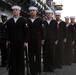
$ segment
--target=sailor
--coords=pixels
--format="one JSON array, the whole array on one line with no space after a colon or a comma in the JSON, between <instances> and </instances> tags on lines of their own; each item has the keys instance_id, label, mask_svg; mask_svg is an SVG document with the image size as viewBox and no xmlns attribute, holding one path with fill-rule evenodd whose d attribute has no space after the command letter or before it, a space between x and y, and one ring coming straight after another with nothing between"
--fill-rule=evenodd
<instances>
[{"instance_id":1,"label":"sailor","mask_svg":"<svg viewBox=\"0 0 76 75\"><path fill-rule=\"evenodd\" d=\"M62 68L62 67L64 63L64 42L66 42L66 35L65 37L66 31L66 23L65 22L61 20L61 13L59 12L55 12L56 22L57 20L58 26L58 43L56 47L56 67L58 68Z\"/></svg>"},{"instance_id":2,"label":"sailor","mask_svg":"<svg viewBox=\"0 0 76 75\"><path fill-rule=\"evenodd\" d=\"M70 28L69 24L70 26L70 17L68 16L63 17L65 18L66 28L66 36L67 40L64 44L64 64L67 65L71 65L71 63L70 59L73 59L71 58L70 58L72 54L72 43L71 39L68 39L73 36L69 36L71 31Z\"/></svg>"},{"instance_id":3,"label":"sailor","mask_svg":"<svg viewBox=\"0 0 76 75\"><path fill-rule=\"evenodd\" d=\"M10 44L10 49L11 49L10 53L9 64L8 63L9 66L10 71L9 69L9 75L25 75L25 71L24 58L24 47L26 47L27 40L28 36L27 24L25 18L24 19L21 15L20 17L21 7L17 5L13 6L12 5L13 17L8 20L7 23L7 40L6 45L7 49Z\"/></svg>"},{"instance_id":4,"label":"sailor","mask_svg":"<svg viewBox=\"0 0 76 75\"><path fill-rule=\"evenodd\" d=\"M45 14L46 18L44 22L46 32L46 36L44 45L43 50L43 66L44 72L53 72L55 68L55 45L57 40L58 34L57 21L53 19L52 20L53 15L53 11L51 10L45 10Z\"/></svg>"},{"instance_id":5,"label":"sailor","mask_svg":"<svg viewBox=\"0 0 76 75\"><path fill-rule=\"evenodd\" d=\"M30 6L29 9L30 16L27 21L28 22L29 32L29 39L28 44L29 56L29 60L30 70L30 74L32 75L36 75L41 73L41 44L44 44L44 27L43 20L37 16L38 10L38 8L34 6Z\"/></svg>"},{"instance_id":6,"label":"sailor","mask_svg":"<svg viewBox=\"0 0 76 75\"><path fill-rule=\"evenodd\" d=\"M1 18L2 22L0 24L0 43L1 55L1 67L5 67L7 64L7 59L8 53L6 49L6 39L5 35L7 26L6 25L7 20L8 16L7 14L3 13L1 13Z\"/></svg>"},{"instance_id":7,"label":"sailor","mask_svg":"<svg viewBox=\"0 0 76 75\"><path fill-rule=\"evenodd\" d=\"M76 63L76 47L75 47L76 46L76 22L75 22L75 16L70 16L70 24L72 27L73 31L72 31L72 45L73 45L73 48L72 51L74 52L73 59L72 59L72 56L71 56L71 62L73 62ZM73 60L73 61L72 61Z\"/></svg>"}]
</instances>

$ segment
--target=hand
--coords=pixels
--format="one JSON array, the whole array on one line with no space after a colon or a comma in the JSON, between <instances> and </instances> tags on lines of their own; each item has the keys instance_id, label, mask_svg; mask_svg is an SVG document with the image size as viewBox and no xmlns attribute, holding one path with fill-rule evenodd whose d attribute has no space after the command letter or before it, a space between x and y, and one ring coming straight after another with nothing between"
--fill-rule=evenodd
<instances>
[{"instance_id":1,"label":"hand","mask_svg":"<svg viewBox=\"0 0 76 75\"><path fill-rule=\"evenodd\" d=\"M67 39L65 37L64 42L67 42Z\"/></svg>"},{"instance_id":2,"label":"hand","mask_svg":"<svg viewBox=\"0 0 76 75\"><path fill-rule=\"evenodd\" d=\"M44 42L46 41L42 40L41 41L41 45L44 45Z\"/></svg>"},{"instance_id":3,"label":"hand","mask_svg":"<svg viewBox=\"0 0 76 75\"><path fill-rule=\"evenodd\" d=\"M72 43L74 46L75 41L73 41Z\"/></svg>"},{"instance_id":4,"label":"hand","mask_svg":"<svg viewBox=\"0 0 76 75\"><path fill-rule=\"evenodd\" d=\"M28 43L24 43L24 47L27 47L28 45Z\"/></svg>"},{"instance_id":5,"label":"hand","mask_svg":"<svg viewBox=\"0 0 76 75\"><path fill-rule=\"evenodd\" d=\"M58 44L58 40L56 40L55 43L56 46Z\"/></svg>"},{"instance_id":6,"label":"hand","mask_svg":"<svg viewBox=\"0 0 76 75\"><path fill-rule=\"evenodd\" d=\"M6 44L6 48L9 48L10 42L11 41L7 41Z\"/></svg>"}]
</instances>

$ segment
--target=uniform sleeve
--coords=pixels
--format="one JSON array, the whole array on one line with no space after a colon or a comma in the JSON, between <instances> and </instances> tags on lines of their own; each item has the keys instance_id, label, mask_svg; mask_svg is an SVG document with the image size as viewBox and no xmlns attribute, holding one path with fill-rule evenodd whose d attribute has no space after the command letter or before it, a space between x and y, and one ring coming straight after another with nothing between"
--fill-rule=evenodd
<instances>
[{"instance_id":1,"label":"uniform sleeve","mask_svg":"<svg viewBox=\"0 0 76 75\"><path fill-rule=\"evenodd\" d=\"M68 27L70 26L66 27L66 38L68 38Z\"/></svg>"},{"instance_id":2,"label":"uniform sleeve","mask_svg":"<svg viewBox=\"0 0 76 75\"><path fill-rule=\"evenodd\" d=\"M6 32L5 33L6 41L9 41L11 39L9 37L10 33L9 22L8 20L6 23Z\"/></svg>"},{"instance_id":3,"label":"uniform sleeve","mask_svg":"<svg viewBox=\"0 0 76 75\"><path fill-rule=\"evenodd\" d=\"M58 31L57 22L55 22L55 40L58 40Z\"/></svg>"},{"instance_id":4,"label":"uniform sleeve","mask_svg":"<svg viewBox=\"0 0 76 75\"><path fill-rule=\"evenodd\" d=\"M28 35L29 37L29 29L28 24L26 19L25 18L24 27L24 42L28 42L28 37L29 39Z\"/></svg>"},{"instance_id":5,"label":"uniform sleeve","mask_svg":"<svg viewBox=\"0 0 76 75\"><path fill-rule=\"evenodd\" d=\"M64 21L64 32L63 35L65 39L66 37L66 23Z\"/></svg>"},{"instance_id":6,"label":"uniform sleeve","mask_svg":"<svg viewBox=\"0 0 76 75\"><path fill-rule=\"evenodd\" d=\"M0 28L0 39L2 38L2 28L1 28L2 26L1 27L2 23L0 23L0 26L1 26ZM1 40L0 40L1 41Z\"/></svg>"},{"instance_id":7,"label":"uniform sleeve","mask_svg":"<svg viewBox=\"0 0 76 75\"><path fill-rule=\"evenodd\" d=\"M45 35L46 37L45 31L45 27L44 22L45 21L41 20L41 40L45 40Z\"/></svg>"},{"instance_id":8,"label":"uniform sleeve","mask_svg":"<svg viewBox=\"0 0 76 75\"><path fill-rule=\"evenodd\" d=\"M72 40L75 41L76 37L76 24L75 24L72 29Z\"/></svg>"}]
</instances>

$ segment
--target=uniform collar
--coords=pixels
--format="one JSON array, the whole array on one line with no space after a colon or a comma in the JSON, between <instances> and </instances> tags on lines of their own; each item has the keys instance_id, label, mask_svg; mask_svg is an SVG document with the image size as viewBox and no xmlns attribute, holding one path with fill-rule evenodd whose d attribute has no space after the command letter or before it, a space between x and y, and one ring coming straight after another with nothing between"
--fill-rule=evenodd
<instances>
[{"instance_id":1,"label":"uniform collar","mask_svg":"<svg viewBox=\"0 0 76 75\"><path fill-rule=\"evenodd\" d=\"M76 22L72 23L69 24L73 25L76 24L74 23Z\"/></svg>"},{"instance_id":2,"label":"uniform collar","mask_svg":"<svg viewBox=\"0 0 76 75\"><path fill-rule=\"evenodd\" d=\"M59 24L61 23L59 22L62 22L61 18L60 20L56 22Z\"/></svg>"},{"instance_id":3,"label":"uniform collar","mask_svg":"<svg viewBox=\"0 0 76 75\"><path fill-rule=\"evenodd\" d=\"M19 18L16 19L18 19L22 17L21 15ZM13 20L15 18L13 15Z\"/></svg>"},{"instance_id":4,"label":"uniform collar","mask_svg":"<svg viewBox=\"0 0 76 75\"><path fill-rule=\"evenodd\" d=\"M31 18L29 18L33 24L33 22L39 17L37 17L33 19Z\"/></svg>"},{"instance_id":5,"label":"uniform collar","mask_svg":"<svg viewBox=\"0 0 76 75\"><path fill-rule=\"evenodd\" d=\"M71 24L69 23L67 23L66 26L67 27Z\"/></svg>"},{"instance_id":6,"label":"uniform collar","mask_svg":"<svg viewBox=\"0 0 76 75\"><path fill-rule=\"evenodd\" d=\"M3 22L1 23L4 24L7 22L7 21Z\"/></svg>"}]
</instances>

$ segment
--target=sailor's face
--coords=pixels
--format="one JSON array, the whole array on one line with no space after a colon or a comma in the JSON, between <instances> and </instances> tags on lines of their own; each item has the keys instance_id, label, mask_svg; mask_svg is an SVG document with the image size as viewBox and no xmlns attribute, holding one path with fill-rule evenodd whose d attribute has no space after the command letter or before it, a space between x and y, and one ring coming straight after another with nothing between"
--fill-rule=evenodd
<instances>
[{"instance_id":1,"label":"sailor's face","mask_svg":"<svg viewBox=\"0 0 76 75\"><path fill-rule=\"evenodd\" d=\"M20 14L20 10L18 9L13 9L13 14L16 15Z\"/></svg>"},{"instance_id":2,"label":"sailor's face","mask_svg":"<svg viewBox=\"0 0 76 75\"><path fill-rule=\"evenodd\" d=\"M60 19L61 16L59 15L54 16L57 18L55 19Z\"/></svg>"},{"instance_id":3,"label":"sailor's face","mask_svg":"<svg viewBox=\"0 0 76 75\"><path fill-rule=\"evenodd\" d=\"M1 18L2 19L2 23L3 22L7 21L7 17Z\"/></svg>"},{"instance_id":4,"label":"sailor's face","mask_svg":"<svg viewBox=\"0 0 76 75\"><path fill-rule=\"evenodd\" d=\"M53 14L51 13L46 13L46 17L48 18L52 18Z\"/></svg>"},{"instance_id":5,"label":"sailor's face","mask_svg":"<svg viewBox=\"0 0 76 75\"><path fill-rule=\"evenodd\" d=\"M75 22L75 18L70 18L71 23L72 22Z\"/></svg>"},{"instance_id":6,"label":"sailor's face","mask_svg":"<svg viewBox=\"0 0 76 75\"><path fill-rule=\"evenodd\" d=\"M69 18L65 18L65 22L69 23Z\"/></svg>"},{"instance_id":7,"label":"sailor's face","mask_svg":"<svg viewBox=\"0 0 76 75\"><path fill-rule=\"evenodd\" d=\"M37 11L35 10L30 10L30 15L32 16L37 15Z\"/></svg>"}]
</instances>

